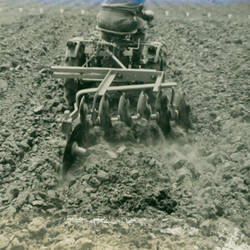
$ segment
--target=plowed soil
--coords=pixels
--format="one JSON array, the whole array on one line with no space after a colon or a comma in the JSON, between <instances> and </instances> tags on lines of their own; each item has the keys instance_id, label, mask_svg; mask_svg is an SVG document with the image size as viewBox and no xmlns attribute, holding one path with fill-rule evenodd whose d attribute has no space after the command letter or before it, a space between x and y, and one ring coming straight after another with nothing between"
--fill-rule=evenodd
<instances>
[{"instance_id":1,"label":"plowed soil","mask_svg":"<svg viewBox=\"0 0 250 250\"><path fill-rule=\"evenodd\" d=\"M65 141L60 131L58 121L67 107L63 98L62 81L53 79L47 67L63 64L66 40L75 36L89 37L95 30L97 9L89 9L82 16L78 7L39 5L34 3L12 4L0 0L0 146L0 249L250 249L250 225L249 207L250 163L250 34L249 3L234 5L170 5L154 9L156 16L154 27L149 30L149 38L162 41L167 45L167 78L178 83L187 93L192 112L191 117L193 129L186 132L175 126L168 138L162 138L158 141L122 141L111 144L100 137L98 143L90 147L91 153L85 158L78 159L64 181L59 175ZM122 132L129 137L129 131L121 125ZM63 15L59 11L60 7L65 9ZM170 16L164 16L167 8ZM44 13L38 14L42 6ZM209 19L207 12L213 14Z\"/></svg>"}]
</instances>

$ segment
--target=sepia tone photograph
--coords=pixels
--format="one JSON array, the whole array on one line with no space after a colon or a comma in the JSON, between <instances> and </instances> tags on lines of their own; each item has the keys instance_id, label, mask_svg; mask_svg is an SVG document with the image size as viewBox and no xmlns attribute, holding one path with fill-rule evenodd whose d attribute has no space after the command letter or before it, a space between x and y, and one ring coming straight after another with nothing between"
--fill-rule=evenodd
<instances>
[{"instance_id":1,"label":"sepia tone photograph","mask_svg":"<svg viewBox=\"0 0 250 250\"><path fill-rule=\"evenodd\" d=\"M0 0L0 250L137 250L250 250L250 22L250 0Z\"/></svg>"}]
</instances>

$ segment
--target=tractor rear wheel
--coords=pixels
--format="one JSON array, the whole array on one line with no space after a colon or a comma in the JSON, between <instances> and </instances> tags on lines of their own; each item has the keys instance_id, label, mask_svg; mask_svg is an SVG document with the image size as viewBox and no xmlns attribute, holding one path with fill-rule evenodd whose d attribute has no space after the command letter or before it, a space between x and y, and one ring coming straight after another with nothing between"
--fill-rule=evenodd
<instances>
[{"instance_id":1,"label":"tractor rear wheel","mask_svg":"<svg viewBox=\"0 0 250 250\"><path fill-rule=\"evenodd\" d=\"M64 98L70 109L73 109L75 101L75 97L77 92L79 89L79 81L76 79L65 79L64 82ZM65 62L65 66L71 66L73 67L82 66L85 62L84 50L83 46L81 46L78 52L76 57L66 57Z\"/></svg>"}]
</instances>

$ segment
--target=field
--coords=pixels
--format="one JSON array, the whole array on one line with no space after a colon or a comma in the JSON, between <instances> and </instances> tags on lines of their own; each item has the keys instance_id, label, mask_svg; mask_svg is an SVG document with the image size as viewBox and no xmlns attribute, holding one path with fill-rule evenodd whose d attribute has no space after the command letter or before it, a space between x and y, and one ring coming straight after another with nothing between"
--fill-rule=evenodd
<instances>
[{"instance_id":1,"label":"field","mask_svg":"<svg viewBox=\"0 0 250 250\"><path fill-rule=\"evenodd\" d=\"M0 2L0 177L0 249L165 249L250 249L249 187L250 183L250 28L250 3L225 5L177 4L153 6L155 14L154 26L148 31L150 39L164 41L167 47L167 78L178 83L186 91L191 107L193 129L187 133L176 127L168 138L164 138L155 144L135 142L108 143L104 140L91 147L91 154L84 159L79 159L64 182L59 175L62 159L64 141L57 122L67 107L63 98L63 86L60 80L53 79L46 69L50 66L63 64L66 40L74 36L90 37L94 32L98 8L58 4L44 5L27 1Z\"/></svg>"}]
</instances>

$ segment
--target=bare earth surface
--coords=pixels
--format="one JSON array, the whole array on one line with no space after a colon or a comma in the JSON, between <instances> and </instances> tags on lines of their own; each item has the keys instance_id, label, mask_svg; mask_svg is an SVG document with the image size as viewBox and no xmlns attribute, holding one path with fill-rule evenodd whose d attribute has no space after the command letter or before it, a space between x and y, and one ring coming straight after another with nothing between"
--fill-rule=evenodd
<instances>
[{"instance_id":1,"label":"bare earth surface","mask_svg":"<svg viewBox=\"0 0 250 250\"><path fill-rule=\"evenodd\" d=\"M174 126L171 136L152 145L149 137L146 143L125 141L117 143L108 143L101 139L99 143L91 148L92 152L86 159L79 159L68 175L67 180L62 181L58 173L61 166L64 141L57 122L66 108L63 98L61 81L52 79L50 73L43 69L48 66L63 64L66 40L72 37L81 35L88 38L94 32L96 9L87 9L84 15L80 15L81 8L52 5L41 6L34 3L13 1L11 5L4 1L0 1L0 178L0 249L173 249L250 249L250 225L249 203L250 167L250 34L249 3L225 6L205 5L171 5L155 9L156 15L155 26L148 32L151 39L164 41L168 49L167 64L167 78L175 81L186 90L192 109L193 130L187 133ZM59 13L60 8L64 8L64 14ZM39 15L40 7L45 12ZM169 16L164 16L167 8ZM190 13L189 17L185 16L186 11ZM229 12L233 18L228 18ZM209 19L208 12L212 15Z\"/></svg>"}]
</instances>

